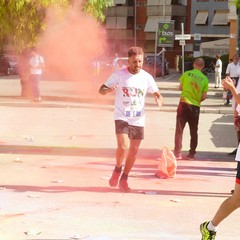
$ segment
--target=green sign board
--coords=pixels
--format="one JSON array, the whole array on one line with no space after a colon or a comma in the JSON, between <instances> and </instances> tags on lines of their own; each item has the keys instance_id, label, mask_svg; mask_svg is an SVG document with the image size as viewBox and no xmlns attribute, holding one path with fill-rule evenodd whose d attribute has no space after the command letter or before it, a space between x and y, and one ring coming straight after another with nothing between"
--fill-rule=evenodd
<instances>
[{"instance_id":1,"label":"green sign board","mask_svg":"<svg viewBox=\"0 0 240 240\"><path fill-rule=\"evenodd\" d=\"M168 22L164 22L166 21L160 22L159 20L158 24L157 35L157 46L162 47L173 47L174 43L174 38L175 40L174 33L174 21Z\"/></svg>"}]
</instances>

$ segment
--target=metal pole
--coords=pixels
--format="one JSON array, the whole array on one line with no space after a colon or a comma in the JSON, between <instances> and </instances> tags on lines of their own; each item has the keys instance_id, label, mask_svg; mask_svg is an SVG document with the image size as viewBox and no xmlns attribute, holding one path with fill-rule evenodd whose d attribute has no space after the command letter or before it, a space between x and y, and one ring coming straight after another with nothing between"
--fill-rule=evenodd
<instances>
[{"instance_id":1,"label":"metal pole","mask_svg":"<svg viewBox=\"0 0 240 240\"><path fill-rule=\"evenodd\" d=\"M134 3L134 44L136 47L137 43L137 28L136 30L137 22L137 5L135 0Z\"/></svg>"},{"instance_id":2,"label":"metal pole","mask_svg":"<svg viewBox=\"0 0 240 240\"><path fill-rule=\"evenodd\" d=\"M155 42L155 49L154 64L154 79L156 76L156 58L157 52L158 38L158 23L159 25L158 21L156 27Z\"/></svg>"},{"instance_id":3,"label":"metal pole","mask_svg":"<svg viewBox=\"0 0 240 240\"><path fill-rule=\"evenodd\" d=\"M240 9L237 9L237 27L236 42L236 55L239 55L239 49L240 35L239 37L240 33Z\"/></svg>"},{"instance_id":4,"label":"metal pole","mask_svg":"<svg viewBox=\"0 0 240 240\"><path fill-rule=\"evenodd\" d=\"M182 44L182 73L184 73L184 44ZM184 25L185 24L181 23L182 35L184 35Z\"/></svg>"},{"instance_id":5,"label":"metal pole","mask_svg":"<svg viewBox=\"0 0 240 240\"><path fill-rule=\"evenodd\" d=\"M165 50L163 46L162 51L162 77L166 76L165 75ZM166 18L166 0L164 0L163 12L164 22Z\"/></svg>"}]
</instances>

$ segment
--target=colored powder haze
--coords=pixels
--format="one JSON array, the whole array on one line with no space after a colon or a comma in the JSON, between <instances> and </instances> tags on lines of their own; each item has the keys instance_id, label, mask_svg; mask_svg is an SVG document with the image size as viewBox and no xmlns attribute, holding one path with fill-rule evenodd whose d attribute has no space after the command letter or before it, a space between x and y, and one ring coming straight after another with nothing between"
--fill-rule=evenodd
<instances>
[{"instance_id":1,"label":"colored powder haze","mask_svg":"<svg viewBox=\"0 0 240 240\"><path fill-rule=\"evenodd\" d=\"M77 84L74 90L79 93L90 94L91 91L98 88L100 83L96 83L96 77L94 77L93 63L95 58L106 56L106 43L105 32L98 22L90 16L88 16L81 12L80 7L74 7L69 10L64 19L60 21L56 21L57 17L54 11L49 11L48 14L47 28L40 40L39 48L42 55L44 56L46 65L46 77L50 79L53 78L57 80L66 80L71 81ZM105 81L105 79L101 79L101 81Z\"/></svg>"}]
</instances>

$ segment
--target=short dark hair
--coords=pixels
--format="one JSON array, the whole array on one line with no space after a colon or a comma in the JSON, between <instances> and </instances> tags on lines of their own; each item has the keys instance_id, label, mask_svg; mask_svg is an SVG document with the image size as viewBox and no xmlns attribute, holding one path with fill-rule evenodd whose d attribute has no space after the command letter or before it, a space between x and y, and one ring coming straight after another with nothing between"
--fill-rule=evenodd
<instances>
[{"instance_id":1,"label":"short dark hair","mask_svg":"<svg viewBox=\"0 0 240 240\"><path fill-rule=\"evenodd\" d=\"M142 48L141 47L137 47L135 46L130 48L129 47L128 53L128 57L130 57L134 55L143 55L144 53Z\"/></svg>"},{"instance_id":2,"label":"short dark hair","mask_svg":"<svg viewBox=\"0 0 240 240\"><path fill-rule=\"evenodd\" d=\"M204 68L205 64L205 62L203 58L196 58L194 61L194 63L197 67L201 69Z\"/></svg>"}]
</instances>

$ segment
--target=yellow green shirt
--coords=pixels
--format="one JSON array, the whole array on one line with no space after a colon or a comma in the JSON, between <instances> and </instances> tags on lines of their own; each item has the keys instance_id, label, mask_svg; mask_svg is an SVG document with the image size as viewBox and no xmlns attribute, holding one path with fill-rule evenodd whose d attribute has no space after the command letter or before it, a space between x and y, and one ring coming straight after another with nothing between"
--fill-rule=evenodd
<instances>
[{"instance_id":1,"label":"yellow green shirt","mask_svg":"<svg viewBox=\"0 0 240 240\"><path fill-rule=\"evenodd\" d=\"M182 90L181 95L180 102L185 102L192 105L200 107L201 104L201 100L203 92L208 92L208 78L200 71L196 69L191 70L187 71L180 77L180 82L182 85Z\"/></svg>"}]
</instances>

